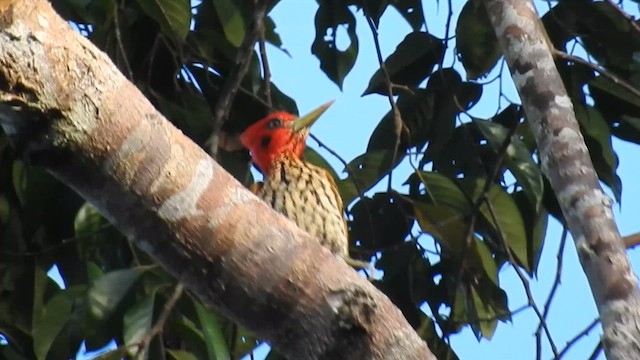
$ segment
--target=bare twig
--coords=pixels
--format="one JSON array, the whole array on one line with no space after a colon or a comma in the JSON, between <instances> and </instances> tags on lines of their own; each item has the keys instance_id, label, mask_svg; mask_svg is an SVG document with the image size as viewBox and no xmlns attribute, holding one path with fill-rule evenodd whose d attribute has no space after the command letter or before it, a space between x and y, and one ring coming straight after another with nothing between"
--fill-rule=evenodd
<instances>
[{"instance_id":1,"label":"bare twig","mask_svg":"<svg viewBox=\"0 0 640 360\"><path fill-rule=\"evenodd\" d=\"M118 47L122 55L123 60L125 65L128 77L130 81L133 81L133 74L124 46L122 39L122 35L120 30L119 13L119 8L118 3L114 0L114 22L115 30L114 30Z\"/></svg>"},{"instance_id":2,"label":"bare twig","mask_svg":"<svg viewBox=\"0 0 640 360\"><path fill-rule=\"evenodd\" d=\"M581 58L564 52L556 49L552 49L553 54L554 56L574 63L578 63L587 67L597 72L606 78L610 80L619 85L636 96L640 97L640 91L632 85L623 79L611 72L598 65L586 60Z\"/></svg>"},{"instance_id":3,"label":"bare twig","mask_svg":"<svg viewBox=\"0 0 640 360\"><path fill-rule=\"evenodd\" d=\"M623 239L626 249L630 249L634 248L640 244L640 233L637 233L623 237Z\"/></svg>"},{"instance_id":4,"label":"bare twig","mask_svg":"<svg viewBox=\"0 0 640 360\"><path fill-rule=\"evenodd\" d=\"M628 21L628 23L631 27L636 33L636 35L640 35L640 28L636 22L634 17L628 14L613 1L611 0L605 0L610 6L612 8Z\"/></svg>"},{"instance_id":5,"label":"bare twig","mask_svg":"<svg viewBox=\"0 0 640 360\"><path fill-rule=\"evenodd\" d=\"M236 54L235 65L230 72L221 91L213 111L213 128L212 133L207 142L210 154L214 159L217 157L219 134L222 127L228 115L234 99L242 80L248 71L255 45L260 36L260 31L269 1L260 1L256 0L254 3L254 11L253 15L254 25L253 30L245 35L245 37Z\"/></svg>"},{"instance_id":6,"label":"bare twig","mask_svg":"<svg viewBox=\"0 0 640 360\"><path fill-rule=\"evenodd\" d=\"M567 237L569 231L564 226L557 254L557 264L556 268L554 281L552 287L546 300L544 305L543 316L543 321L546 322L550 309L551 304L554 297L561 282L562 269L563 263L563 255ZM542 326L542 322L540 322L535 333L536 337L536 341L537 359L540 360L542 355L542 341L541 336Z\"/></svg>"},{"instance_id":7,"label":"bare twig","mask_svg":"<svg viewBox=\"0 0 640 360\"><path fill-rule=\"evenodd\" d=\"M273 110L273 105L271 91L271 75L267 53L266 49L265 38L265 31L264 20L260 24L260 32L259 47L262 66L263 70L264 92L265 101L269 104L269 108Z\"/></svg>"},{"instance_id":8,"label":"bare twig","mask_svg":"<svg viewBox=\"0 0 640 360\"><path fill-rule=\"evenodd\" d=\"M548 340L552 351L556 358L558 355L558 351L546 322L542 314L533 297L528 279L524 275L514 258L512 253L507 244L506 239L497 219L493 206L490 201L486 201L486 204L492 219L492 221L498 230L499 239L511 265L514 269L522 284L526 294L528 301L538 318Z\"/></svg>"},{"instance_id":9,"label":"bare twig","mask_svg":"<svg viewBox=\"0 0 640 360\"><path fill-rule=\"evenodd\" d=\"M151 329L141 340L138 344L139 345L136 358L142 359L146 359L148 348L153 338L163 331L164 326L175 305L181 296L184 288L182 281L178 281L173 292L165 304L154 325Z\"/></svg>"},{"instance_id":10,"label":"bare twig","mask_svg":"<svg viewBox=\"0 0 640 360\"><path fill-rule=\"evenodd\" d=\"M596 345L592 353L588 359L589 360L596 360L602 351L603 349L602 344L602 340L596 344Z\"/></svg>"},{"instance_id":11,"label":"bare twig","mask_svg":"<svg viewBox=\"0 0 640 360\"><path fill-rule=\"evenodd\" d=\"M102 225L93 232L94 233L84 235L61 239L59 243L43 249L39 251L31 252L0 251L0 255L15 257L37 257L48 253L56 250L60 248L76 242L82 240L87 239L109 229L114 227L109 223Z\"/></svg>"},{"instance_id":12,"label":"bare twig","mask_svg":"<svg viewBox=\"0 0 640 360\"><path fill-rule=\"evenodd\" d=\"M600 322L599 318L596 318L583 330L575 336L575 337L568 341L564 348L556 355L555 359L559 359L563 357L569 351L572 346L576 343L583 337L588 335Z\"/></svg>"},{"instance_id":13,"label":"bare twig","mask_svg":"<svg viewBox=\"0 0 640 360\"><path fill-rule=\"evenodd\" d=\"M391 80L382 56L380 44L379 42L378 31L372 18L366 14L367 12L364 13L372 33L378 61L387 87L387 97L392 110L394 122L394 133L396 139L388 177L388 191L391 191L393 168L397 158L401 140L402 132L405 127L399 110L396 104L393 93L393 84ZM364 5L366 8L366 1Z\"/></svg>"}]
</instances>

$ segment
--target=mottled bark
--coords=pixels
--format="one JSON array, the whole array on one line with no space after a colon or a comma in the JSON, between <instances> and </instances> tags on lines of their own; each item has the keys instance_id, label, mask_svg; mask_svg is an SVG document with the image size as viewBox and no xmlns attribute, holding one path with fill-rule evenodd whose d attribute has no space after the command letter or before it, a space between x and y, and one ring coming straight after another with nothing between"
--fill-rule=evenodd
<instances>
[{"instance_id":1,"label":"mottled bark","mask_svg":"<svg viewBox=\"0 0 640 360\"><path fill-rule=\"evenodd\" d=\"M549 179L559 201L576 246L581 263L589 281L593 295L599 311L604 332L603 345L608 359L640 359L640 294L636 278L627 259L625 249L611 211L612 202L601 188L573 110L573 106L556 68L546 40L546 34L531 1L513 0L484 0L488 13L500 42L537 142L543 171Z\"/></svg>"},{"instance_id":2,"label":"mottled bark","mask_svg":"<svg viewBox=\"0 0 640 360\"><path fill-rule=\"evenodd\" d=\"M133 85L127 81L106 56L68 26L45 0L0 1L0 125L30 161L45 167L93 204L133 241L177 277L204 302L271 342L281 352L294 359L433 359L427 347L388 298L344 263L240 185L204 152L161 116Z\"/></svg>"}]
</instances>

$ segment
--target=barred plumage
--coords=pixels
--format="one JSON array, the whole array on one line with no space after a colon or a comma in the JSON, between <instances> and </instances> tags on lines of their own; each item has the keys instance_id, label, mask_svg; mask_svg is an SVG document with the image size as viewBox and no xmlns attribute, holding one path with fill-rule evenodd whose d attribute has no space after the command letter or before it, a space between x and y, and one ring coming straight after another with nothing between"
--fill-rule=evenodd
<instances>
[{"instance_id":1,"label":"barred plumage","mask_svg":"<svg viewBox=\"0 0 640 360\"><path fill-rule=\"evenodd\" d=\"M351 259L348 250L348 233L343 210L343 204L334 181L328 172L301 159L310 125L329 107L329 102L303 118L298 118L286 112L276 112L250 126L241 136L242 144L249 149L255 164L264 172L265 180L262 186L252 187L257 194L275 209L289 218L337 255L341 257L352 266L371 269L370 277L373 275L373 267L368 263Z\"/></svg>"},{"instance_id":2,"label":"barred plumage","mask_svg":"<svg viewBox=\"0 0 640 360\"><path fill-rule=\"evenodd\" d=\"M329 247L332 252L343 257L348 256L348 234L342 209L343 205L333 180L329 174L323 169L291 156L285 153L275 159L270 172L265 177L265 182L257 194L279 212L290 218L300 227L319 240L321 244Z\"/></svg>"}]
</instances>

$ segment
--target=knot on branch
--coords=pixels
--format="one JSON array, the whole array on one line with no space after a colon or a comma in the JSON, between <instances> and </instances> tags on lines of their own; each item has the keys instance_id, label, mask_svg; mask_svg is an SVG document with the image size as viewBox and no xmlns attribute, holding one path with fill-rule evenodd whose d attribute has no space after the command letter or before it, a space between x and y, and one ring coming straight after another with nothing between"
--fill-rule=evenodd
<instances>
[{"instance_id":1,"label":"knot on branch","mask_svg":"<svg viewBox=\"0 0 640 360\"><path fill-rule=\"evenodd\" d=\"M357 287L336 290L332 291L327 300L337 318L339 327L343 329L351 329L358 328L366 331L372 322L372 317L377 307L375 300L370 293L361 287Z\"/></svg>"}]
</instances>

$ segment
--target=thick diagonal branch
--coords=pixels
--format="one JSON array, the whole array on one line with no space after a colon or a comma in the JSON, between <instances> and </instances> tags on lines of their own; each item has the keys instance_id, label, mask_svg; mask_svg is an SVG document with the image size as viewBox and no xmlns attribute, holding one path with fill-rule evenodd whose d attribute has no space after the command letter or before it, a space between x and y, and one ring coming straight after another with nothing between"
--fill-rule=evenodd
<instances>
[{"instance_id":1,"label":"thick diagonal branch","mask_svg":"<svg viewBox=\"0 0 640 360\"><path fill-rule=\"evenodd\" d=\"M16 0L0 3L0 106L0 125L25 153L83 196L133 241L185 284L200 300L269 341L282 353L293 359L434 359L429 350L390 300L343 262L240 185L201 149L167 121L117 69L104 54L75 32L54 12L47 0Z\"/></svg>"}]
</instances>

